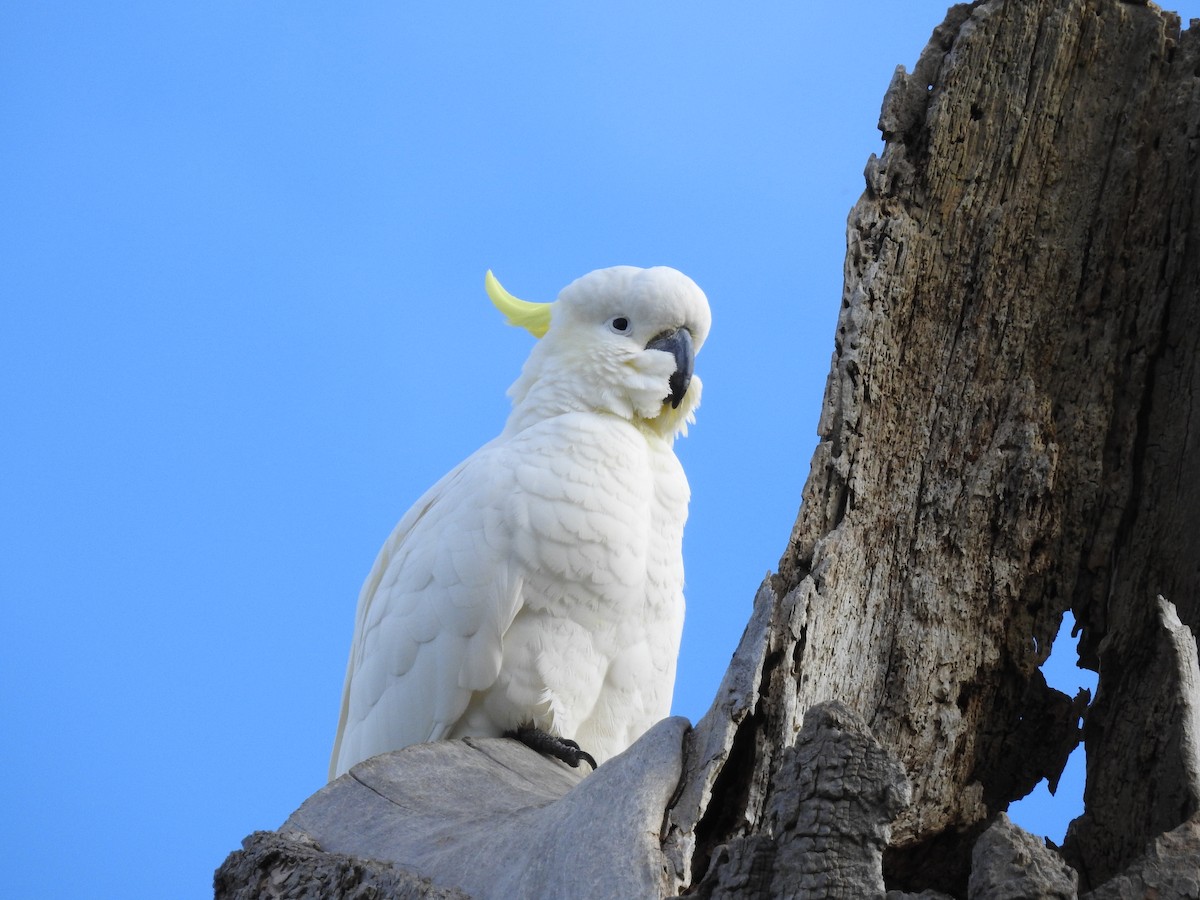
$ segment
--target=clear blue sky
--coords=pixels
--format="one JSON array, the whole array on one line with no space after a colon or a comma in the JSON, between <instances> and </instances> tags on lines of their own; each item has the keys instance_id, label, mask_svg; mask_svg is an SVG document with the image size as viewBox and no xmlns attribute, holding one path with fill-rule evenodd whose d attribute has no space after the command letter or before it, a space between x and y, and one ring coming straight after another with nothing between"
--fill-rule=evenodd
<instances>
[{"instance_id":1,"label":"clear blue sky","mask_svg":"<svg viewBox=\"0 0 1200 900\"><path fill-rule=\"evenodd\" d=\"M707 707L748 614L755 588L783 551L806 477L840 299L845 217L861 191L866 157L882 147L874 122L895 64L911 66L946 8L943 2L503 4L8 2L0 12L0 400L4 429L0 524L4 646L0 659L6 884L13 897L210 897L211 872L250 830L275 827L325 779L358 588L390 527L430 482L501 429L511 383L533 339L503 326L482 292L488 266L515 294L548 301L574 277L599 266L670 264L690 274L710 295L715 328L697 364L706 388L698 425L679 448L695 493L686 544L689 604L675 711L696 720ZM1032 806L1018 817L1029 828L1059 838L1069 814Z\"/></svg>"}]
</instances>

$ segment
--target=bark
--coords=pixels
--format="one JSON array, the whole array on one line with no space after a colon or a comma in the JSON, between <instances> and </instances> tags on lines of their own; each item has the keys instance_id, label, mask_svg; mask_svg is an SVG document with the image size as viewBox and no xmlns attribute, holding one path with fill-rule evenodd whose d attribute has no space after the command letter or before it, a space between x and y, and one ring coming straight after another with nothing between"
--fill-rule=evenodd
<instances>
[{"instance_id":1,"label":"bark","mask_svg":"<svg viewBox=\"0 0 1200 900\"><path fill-rule=\"evenodd\" d=\"M1168 830L1200 810L1200 674L1195 637L1180 620L1173 604L1158 596L1155 622L1139 622L1136 643L1128 632L1117 633L1127 652L1120 656L1107 647L1104 654L1116 663L1105 670L1114 681L1104 681L1087 728L1101 752L1090 760L1084 814L1072 823L1066 839L1067 855L1084 876L1084 883L1101 884L1141 851L1148 840ZM1135 694L1135 704L1122 695Z\"/></svg>"},{"instance_id":2,"label":"bark","mask_svg":"<svg viewBox=\"0 0 1200 900\"><path fill-rule=\"evenodd\" d=\"M1159 837L1147 848L1146 853L1120 875L1112 879L1096 890L1084 895L1083 900L1144 900L1148 898L1200 898L1200 817L1194 817L1182 825Z\"/></svg>"},{"instance_id":3,"label":"bark","mask_svg":"<svg viewBox=\"0 0 1200 900\"><path fill-rule=\"evenodd\" d=\"M1057 854L1031 835L1015 827L1002 812L997 819L980 837L974 845L968 891L968 900L1076 900L1078 874Z\"/></svg>"},{"instance_id":4,"label":"bark","mask_svg":"<svg viewBox=\"0 0 1200 900\"><path fill-rule=\"evenodd\" d=\"M809 709L795 746L784 749L772 777L771 801L753 834L721 846L712 855L707 873L688 893L699 900L740 897L840 898L852 900L883 895L882 854L894 815L909 802L908 783L898 763L884 752L860 719L839 703L826 703Z\"/></svg>"},{"instance_id":5,"label":"bark","mask_svg":"<svg viewBox=\"0 0 1200 900\"><path fill-rule=\"evenodd\" d=\"M866 191L849 216L845 288L815 453L800 512L778 572L759 588L754 613L710 713L685 736L659 730L577 786L546 796L554 764L534 759L525 777L541 789L535 800L507 793L517 831L471 829L457 810L475 813L489 789L456 776L459 750L423 749L392 756L430 755L419 779L437 778L447 794L391 845L346 807L330 831L305 831L325 852L364 854L414 868L440 886L486 896L494 873L522 896L604 893L615 877L641 871L659 887L627 896L1074 896L1057 854L1031 843L1001 817L1008 805L1046 777L1053 785L1080 735L1080 717L1089 758L1085 814L1071 828L1065 852L1082 887L1184 884L1194 875L1195 858L1177 851L1200 807L1200 676L1194 635L1200 622L1200 28L1180 33L1178 17L1116 0L990 0L951 8L911 74L899 68L883 102L880 127L887 143L866 167ZM1040 673L1064 612L1077 617L1081 664L1100 671L1095 703L1049 689ZM574 885L523 880L568 866ZM580 822L604 851L579 852ZM325 790L354 791L358 769ZM633 807L612 785L639 785ZM488 876L462 876L483 859Z\"/></svg>"},{"instance_id":6,"label":"bark","mask_svg":"<svg viewBox=\"0 0 1200 900\"><path fill-rule=\"evenodd\" d=\"M882 744L905 764L914 801L896 822L886 863L890 886L965 894L972 844L991 818L1045 777L1054 783L1075 741L1086 695L1073 700L1047 688L1039 672L1066 608L1083 626L1081 661L1100 670L1100 697L1089 719L1088 832L1072 851L1093 884L1121 871L1152 838L1194 812L1178 721L1185 703L1149 699L1178 693L1177 670L1157 654L1155 595L1175 596L1181 621L1195 631L1200 591L1200 454L1189 422L1198 394L1196 346L1200 331L1200 28L1180 34L1177 18L1150 7L1095 0L996 1L952 8L911 74L898 70L879 117L887 147L866 169L867 190L849 218L845 292L816 450L798 519L780 568L758 696L727 754L750 768L736 780L707 772L722 823L695 842L692 873L703 867L706 848L759 823L770 801L768 774L812 703L836 698L860 712ZM691 812L673 815L685 844ZM1152 762L1137 758L1154 734Z\"/></svg>"},{"instance_id":7,"label":"bark","mask_svg":"<svg viewBox=\"0 0 1200 900\"><path fill-rule=\"evenodd\" d=\"M1195 528L1196 438L1186 425L1193 405L1200 235L1193 223L1200 193L1198 35L1152 7L1083 0L984 3L952 9L911 75L898 72L880 114L887 148L867 169L868 190L850 216L845 292L819 445L776 588L795 599L799 654L764 705L768 709L804 708L818 699L838 698L855 707L909 771L915 801L897 824L888 868L895 882L962 892L966 847L982 822L1044 778L1055 779L1074 740L1080 706L1046 688L1038 673L1065 608L1083 624L1082 659L1100 670L1100 693L1109 697L1089 721L1089 740L1111 765L1093 767L1089 796L1112 795L1120 769L1135 796L1104 818L1102 844L1080 849L1100 879L1120 869L1155 834L1187 817L1190 807L1166 810L1152 773L1135 770L1126 737L1164 727L1146 719L1142 699L1164 688L1162 674L1137 665L1156 593L1176 592L1183 621L1195 629L1200 529ZM1133 723L1119 738L1115 722Z\"/></svg>"},{"instance_id":8,"label":"bark","mask_svg":"<svg viewBox=\"0 0 1200 900\"><path fill-rule=\"evenodd\" d=\"M453 889L440 889L416 873L389 863L363 857L325 852L308 835L256 832L243 840L243 849L232 853L214 876L214 900L384 900L470 900L468 895Z\"/></svg>"},{"instance_id":9,"label":"bark","mask_svg":"<svg viewBox=\"0 0 1200 900\"><path fill-rule=\"evenodd\" d=\"M659 836L664 809L678 785L686 720L672 717L657 724L635 746L588 777L508 739L481 739L420 745L369 759L306 801L284 824L283 833L303 835L328 852L391 862L420 873L440 888L454 889L476 898L559 897L661 897L670 891Z\"/></svg>"}]
</instances>

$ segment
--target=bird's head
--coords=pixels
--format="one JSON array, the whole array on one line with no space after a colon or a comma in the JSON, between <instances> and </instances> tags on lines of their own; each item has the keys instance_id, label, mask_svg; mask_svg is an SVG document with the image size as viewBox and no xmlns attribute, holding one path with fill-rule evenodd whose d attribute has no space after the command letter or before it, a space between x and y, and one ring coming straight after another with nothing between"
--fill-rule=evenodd
<instances>
[{"instance_id":1,"label":"bird's head","mask_svg":"<svg viewBox=\"0 0 1200 900\"><path fill-rule=\"evenodd\" d=\"M669 440L685 430L699 404L701 385L693 371L694 359L708 334L712 318L705 295L691 279L672 268L619 266L592 271L564 288L555 302L542 304L519 300L506 292L488 271L485 282L489 296L511 324L524 327L540 339L510 393L516 408L543 415L579 408L621 416Z\"/></svg>"}]
</instances>

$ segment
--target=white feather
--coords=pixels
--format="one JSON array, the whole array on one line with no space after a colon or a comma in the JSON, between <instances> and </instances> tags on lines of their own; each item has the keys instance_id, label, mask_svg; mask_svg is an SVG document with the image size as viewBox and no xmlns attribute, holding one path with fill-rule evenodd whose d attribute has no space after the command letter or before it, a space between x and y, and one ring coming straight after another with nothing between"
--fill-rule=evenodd
<instances>
[{"instance_id":1,"label":"white feather","mask_svg":"<svg viewBox=\"0 0 1200 900\"><path fill-rule=\"evenodd\" d=\"M710 328L707 301L694 283L673 269L620 267L593 272L566 288L552 308L551 324L510 391L515 406L504 431L436 483L404 516L384 545L361 591L330 777L377 753L424 741L473 735L494 736L526 723L575 740L600 762L619 752L669 711L684 610L681 542L690 490L671 446L699 402L700 382L695 378L678 410L663 402L675 364L671 355L645 346L662 332L686 326L698 351ZM619 336L608 326L614 316L629 317L633 333Z\"/></svg>"}]
</instances>

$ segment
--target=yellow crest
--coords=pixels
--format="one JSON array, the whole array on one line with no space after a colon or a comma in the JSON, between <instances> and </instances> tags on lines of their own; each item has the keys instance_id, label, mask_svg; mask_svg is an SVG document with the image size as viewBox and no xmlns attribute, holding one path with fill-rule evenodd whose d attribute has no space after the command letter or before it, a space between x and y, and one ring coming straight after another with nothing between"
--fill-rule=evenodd
<instances>
[{"instance_id":1,"label":"yellow crest","mask_svg":"<svg viewBox=\"0 0 1200 900\"><path fill-rule=\"evenodd\" d=\"M519 299L508 293L500 284L489 268L485 276L485 288L489 297L498 310L502 312L510 325L522 327L538 338L544 336L549 327L552 304L531 302Z\"/></svg>"}]
</instances>

